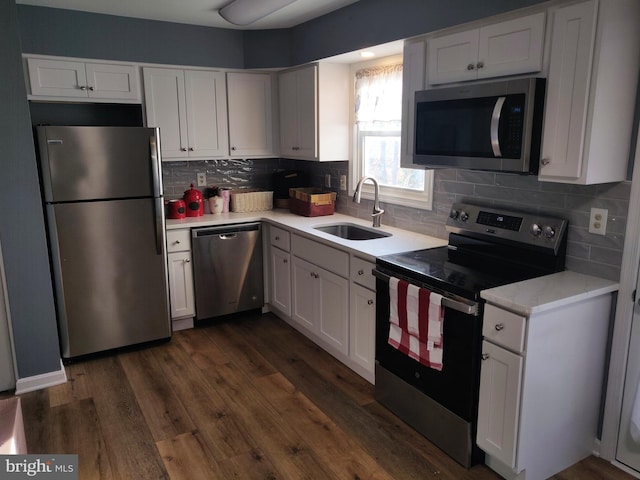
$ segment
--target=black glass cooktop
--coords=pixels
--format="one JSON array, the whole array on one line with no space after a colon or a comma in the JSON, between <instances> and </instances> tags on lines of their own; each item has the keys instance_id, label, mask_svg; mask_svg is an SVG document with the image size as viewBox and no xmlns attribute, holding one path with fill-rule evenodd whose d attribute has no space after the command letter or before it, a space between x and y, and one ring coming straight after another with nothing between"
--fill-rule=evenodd
<instances>
[{"instance_id":1,"label":"black glass cooktop","mask_svg":"<svg viewBox=\"0 0 640 480\"><path fill-rule=\"evenodd\" d=\"M378 257L377 262L378 268L391 275L395 274L440 290L472 299L478 299L480 291L502 285L508 284L527 279L550 272L542 272L534 270L525 265L519 265L489 258L468 258L447 247L434 248L388 255Z\"/></svg>"}]
</instances>

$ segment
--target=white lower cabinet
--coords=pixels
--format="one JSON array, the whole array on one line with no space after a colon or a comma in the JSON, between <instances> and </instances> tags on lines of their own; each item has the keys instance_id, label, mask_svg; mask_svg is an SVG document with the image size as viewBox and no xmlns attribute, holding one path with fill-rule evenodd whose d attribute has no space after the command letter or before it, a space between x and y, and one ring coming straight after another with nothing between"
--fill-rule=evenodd
<instances>
[{"instance_id":1,"label":"white lower cabinet","mask_svg":"<svg viewBox=\"0 0 640 480\"><path fill-rule=\"evenodd\" d=\"M168 270L170 311L174 331L192 327L195 314L195 299L192 260L190 242L190 229L167 231Z\"/></svg>"},{"instance_id":2,"label":"white lower cabinet","mask_svg":"<svg viewBox=\"0 0 640 480\"><path fill-rule=\"evenodd\" d=\"M344 251L273 225L269 225L269 241L266 245L269 271L268 302L271 311L309 338L369 382L374 383L375 339L375 279L372 274L374 263L354 256Z\"/></svg>"},{"instance_id":3,"label":"white lower cabinet","mask_svg":"<svg viewBox=\"0 0 640 480\"><path fill-rule=\"evenodd\" d=\"M541 480L548 478L576 463L596 451L599 413L601 409L601 393L605 372L607 335L612 301L612 294L602 294L589 298L582 294L572 301L555 302L558 306L541 306L538 312L523 316L491 304L486 304L483 319L483 342L477 432L477 445L486 453L485 463L506 479Z\"/></svg>"},{"instance_id":4,"label":"white lower cabinet","mask_svg":"<svg viewBox=\"0 0 640 480\"><path fill-rule=\"evenodd\" d=\"M349 356L362 370L357 372L373 384L374 376L375 350L375 324L376 296L375 291L361 286L357 284L351 284L350 309Z\"/></svg>"},{"instance_id":5,"label":"white lower cabinet","mask_svg":"<svg viewBox=\"0 0 640 480\"><path fill-rule=\"evenodd\" d=\"M290 256L289 252L280 249L276 247L272 246L270 250L271 271L270 298L270 304L280 312L287 316L291 315L291 275Z\"/></svg>"},{"instance_id":6,"label":"white lower cabinet","mask_svg":"<svg viewBox=\"0 0 640 480\"><path fill-rule=\"evenodd\" d=\"M491 414L479 416L477 430L478 444L487 454L491 454L511 468L515 467L515 451L516 436L518 427L519 401L521 385L523 358L500 347L484 341L483 346L483 361L481 373L480 404L478 409Z\"/></svg>"},{"instance_id":7,"label":"white lower cabinet","mask_svg":"<svg viewBox=\"0 0 640 480\"><path fill-rule=\"evenodd\" d=\"M338 352L344 354L348 354L349 313L349 285L348 280L302 259L294 255L293 262L293 298L292 319L312 332Z\"/></svg>"}]
</instances>

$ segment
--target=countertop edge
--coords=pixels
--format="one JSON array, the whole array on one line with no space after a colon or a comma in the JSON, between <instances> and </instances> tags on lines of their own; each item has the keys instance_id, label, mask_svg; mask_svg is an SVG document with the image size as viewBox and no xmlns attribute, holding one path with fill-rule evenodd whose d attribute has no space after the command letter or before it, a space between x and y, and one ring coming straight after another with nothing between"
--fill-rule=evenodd
<instances>
[{"instance_id":1,"label":"countertop edge","mask_svg":"<svg viewBox=\"0 0 640 480\"><path fill-rule=\"evenodd\" d=\"M489 303L525 316L529 316L552 310L578 302L617 291L620 287L618 282L580 273L569 271L564 271L482 291L480 296Z\"/></svg>"}]
</instances>

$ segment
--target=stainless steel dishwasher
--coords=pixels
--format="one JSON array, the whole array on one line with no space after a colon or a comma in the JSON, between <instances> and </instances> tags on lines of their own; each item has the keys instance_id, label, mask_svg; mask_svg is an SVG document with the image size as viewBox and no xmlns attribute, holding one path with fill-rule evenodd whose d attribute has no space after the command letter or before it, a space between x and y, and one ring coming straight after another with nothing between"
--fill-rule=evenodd
<instances>
[{"instance_id":1,"label":"stainless steel dishwasher","mask_svg":"<svg viewBox=\"0 0 640 480\"><path fill-rule=\"evenodd\" d=\"M260 223L247 223L243 224L198 228L192 229L192 240L196 309L196 319L200 320L263 307L264 297L262 241Z\"/></svg>"}]
</instances>

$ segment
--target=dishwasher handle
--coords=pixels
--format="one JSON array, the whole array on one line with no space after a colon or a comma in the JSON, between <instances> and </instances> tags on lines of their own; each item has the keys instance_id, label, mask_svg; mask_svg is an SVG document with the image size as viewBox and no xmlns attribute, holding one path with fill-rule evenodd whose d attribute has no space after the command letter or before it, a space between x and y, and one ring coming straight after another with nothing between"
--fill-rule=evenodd
<instances>
[{"instance_id":1,"label":"dishwasher handle","mask_svg":"<svg viewBox=\"0 0 640 480\"><path fill-rule=\"evenodd\" d=\"M228 239L235 238L238 233L260 230L261 226L260 222L251 222L253 223L236 224L216 226L209 227L195 228L192 229L192 237L193 239L211 236L218 236L221 238Z\"/></svg>"}]
</instances>

